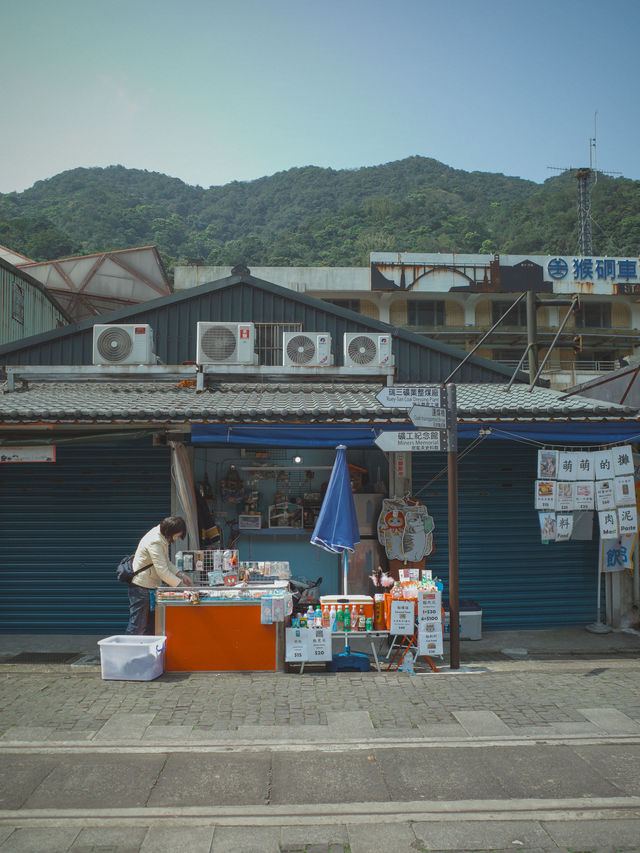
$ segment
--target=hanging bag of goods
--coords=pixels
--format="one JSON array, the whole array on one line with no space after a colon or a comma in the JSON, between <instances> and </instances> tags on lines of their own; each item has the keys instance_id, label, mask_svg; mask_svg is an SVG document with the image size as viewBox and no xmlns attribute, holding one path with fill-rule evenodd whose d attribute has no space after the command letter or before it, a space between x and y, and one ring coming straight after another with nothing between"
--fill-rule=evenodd
<instances>
[{"instance_id":1,"label":"hanging bag of goods","mask_svg":"<svg viewBox=\"0 0 640 853\"><path fill-rule=\"evenodd\" d=\"M236 467L231 465L226 475L221 481L221 497L223 502L234 503L239 503L244 500L245 492L242 481Z\"/></svg>"}]
</instances>

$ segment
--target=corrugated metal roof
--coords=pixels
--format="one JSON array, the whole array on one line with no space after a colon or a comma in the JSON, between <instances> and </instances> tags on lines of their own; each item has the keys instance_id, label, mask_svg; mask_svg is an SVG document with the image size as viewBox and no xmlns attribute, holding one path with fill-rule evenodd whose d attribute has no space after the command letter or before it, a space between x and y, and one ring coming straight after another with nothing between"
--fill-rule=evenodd
<instances>
[{"instance_id":1,"label":"corrugated metal roof","mask_svg":"<svg viewBox=\"0 0 640 853\"><path fill-rule=\"evenodd\" d=\"M47 382L39 381L8 391L0 395L0 426L8 427L20 423L112 423L220 423L344 421L407 422L408 410L384 408L375 397L384 386L377 383L221 382L198 393L195 387L156 381L104 382ZM564 398L560 392L537 388L530 392L525 385L514 385L508 392L505 385L486 384L470 385L457 385L458 420L520 420L586 418L599 420L603 418L629 419L634 411L629 408L579 397Z\"/></svg>"},{"instance_id":2,"label":"corrugated metal roof","mask_svg":"<svg viewBox=\"0 0 640 853\"><path fill-rule=\"evenodd\" d=\"M467 354L456 348L311 297L256 278L244 272L224 279L101 316L99 323L147 323L153 328L157 356L166 364L179 364L195 360L196 351L196 325L198 321L253 322L300 322L304 331L330 332L334 341L334 353L340 350L343 332L381 332L393 336L396 361L396 381L443 382ZM28 338L0 348L0 361L6 364L91 364L94 318L63 329ZM512 373L507 367L473 355L454 378L461 382L504 382Z\"/></svg>"}]
</instances>

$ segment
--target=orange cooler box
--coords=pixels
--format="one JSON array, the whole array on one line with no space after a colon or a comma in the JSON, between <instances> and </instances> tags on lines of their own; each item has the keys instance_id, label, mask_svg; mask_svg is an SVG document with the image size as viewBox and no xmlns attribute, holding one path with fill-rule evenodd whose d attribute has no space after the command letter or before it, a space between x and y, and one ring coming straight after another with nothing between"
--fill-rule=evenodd
<instances>
[{"instance_id":1,"label":"orange cooler box","mask_svg":"<svg viewBox=\"0 0 640 853\"><path fill-rule=\"evenodd\" d=\"M364 606L365 617L373 619L373 597L365 595L348 595L344 596L336 595L331 595L327 596L321 596L320 603L323 610L327 607L349 604L349 609L355 604L359 611L360 605Z\"/></svg>"}]
</instances>

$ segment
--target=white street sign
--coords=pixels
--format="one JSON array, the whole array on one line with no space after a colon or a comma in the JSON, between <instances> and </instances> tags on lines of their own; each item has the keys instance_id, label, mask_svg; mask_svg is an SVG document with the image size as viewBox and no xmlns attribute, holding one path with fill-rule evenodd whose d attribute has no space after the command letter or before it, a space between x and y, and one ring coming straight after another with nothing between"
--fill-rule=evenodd
<instances>
[{"instance_id":1,"label":"white street sign","mask_svg":"<svg viewBox=\"0 0 640 853\"><path fill-rule=\"evenodd\" d=\"M390 408L411 408L417 404L439 407L446 405L446 389L439 386L409 386L394 385L384 387L376 396L379 402L384 406Z\"/></svg>"},{"instance_id":2,"label":"white street sign","mask_svg":"<svg viewBox=\"0 0 640 853\"><path fill-rule=\"evenodd\" d=\"M382 450L391 452L414 451L439 451L446 450L446 432L422 430L418 431L384 431L375 440L376 445Z\"/></svg>"},{"instance_id":3,"label":"white street sign","mask_svg":"<svg viewBox=\"0 0 640 853\"><path fill-rule=\"evenodd\" d=\"M439 430L443 430L447 428L446 408L423 405L414 405L410 411L409 416L412 422L416 427Z\"/></svg>"}]
</instances>

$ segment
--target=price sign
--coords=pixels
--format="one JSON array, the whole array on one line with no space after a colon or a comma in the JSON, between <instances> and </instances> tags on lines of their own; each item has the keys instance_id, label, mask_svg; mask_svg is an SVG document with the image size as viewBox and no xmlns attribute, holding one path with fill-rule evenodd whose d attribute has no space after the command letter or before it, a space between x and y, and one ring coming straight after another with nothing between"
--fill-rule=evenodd
<instances>
[{"instance_id":1,"label":"price sign","mask_svg":"<svg viewBox=\"0 0 640 853\"><path fill-rule=\"evenodd\" d=\"M391 600L390 629L390 633L404 635L413 635L415 624L415 602L412 600Z\"/></svg>"},{"instance_id":2,"label":"price sign","mask_svg":"<svg viewBox=\"0 0 640 853\"><path fill-rule=\"evenodd\" d=\"M375 443L381 450L394 452L403 451L446 451L446 433L438 430L416 430L414 431L385 431L375 438Z\"/></svg>"},{"instance_id":3,"label":"price sign","mask_svg":"<svg viewBox=\"0 0 640 853\"><path fill-rule=\"evenodd\" d=\"M429 429L444 430L447 428L446 408L422 405L414 405L410 411L409 416L412 422L416 427Z\"/></svg>"},{"instance_id":4,"label":"price sign","mask_svg":"<svg viewBox=\"0 0 640 853\"><path fill-rule=\"evenodd\" d=\"M394 385L384 387L376 396L379 402L384 406L390 408L403 408L410 409L417 404L437 407L446 406L447 390L439 386L402 386Z\"/></svg>"},{"instance_id":5,"label":"price sign","mask_svg":"<svg viewBox=\"0 0 640 853\"><path fill-rule=\"evenodd\" d=\"M437 590L432 592L420 591L418 599L418 655L443 655L443 634L441 600L441 591Z\"/></svg>"},{"instance_id":6,"label":"price sign","mask_svg":"<svg viewBox=\"0 0 640 853\"><path fill-rule=\"evenodd\" d=\"M286 662L296 663L301 663L307 660L306 655L306 629L296 628L287 628L285 632L285 642L286 646L285 653L285 658Z\"/></svg>"},{"instance_id":7,"label":"price sign","mask_svg":"<svg viewBox=\"0 0 640 853\"><path fill-rule=\"evenodd\" d=\"M326 661L332 659L332 641L330 628L306 628L307 638L307 660L311 662L316 661Z\"/></svg>"}]
</instances>

